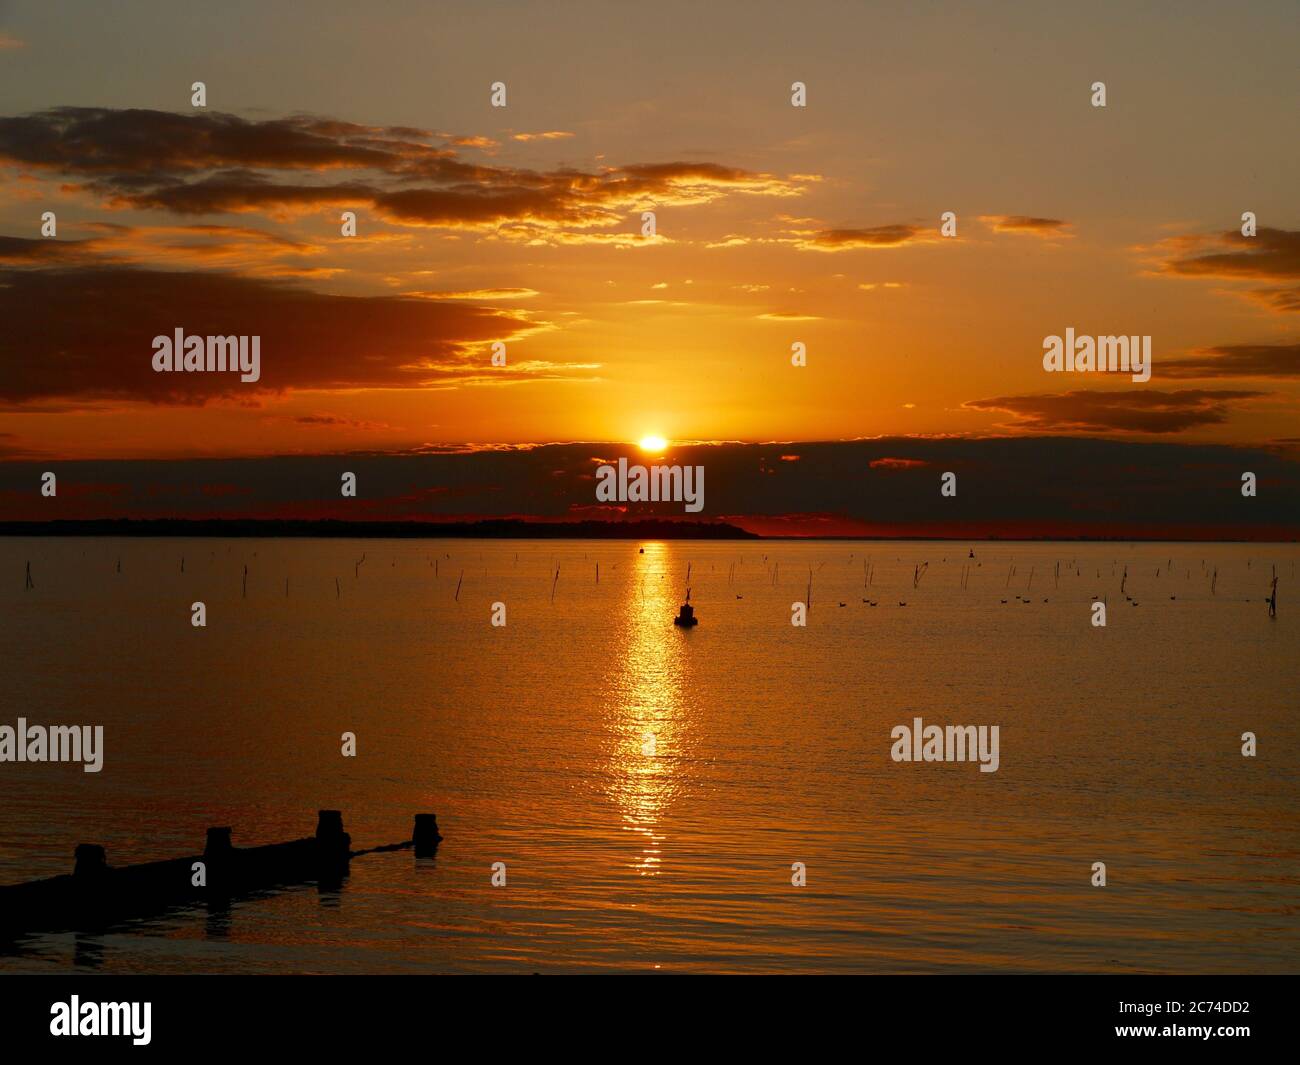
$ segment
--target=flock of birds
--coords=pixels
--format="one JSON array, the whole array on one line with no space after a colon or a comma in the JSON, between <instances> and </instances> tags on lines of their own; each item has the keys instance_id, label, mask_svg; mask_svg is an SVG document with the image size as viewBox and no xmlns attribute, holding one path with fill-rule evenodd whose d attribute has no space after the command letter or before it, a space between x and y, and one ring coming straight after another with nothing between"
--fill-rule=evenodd
<instances>
[{"instance_id":1,"label":"flock of birds","mask_svg":"<svg viewBox=\"0 0 1300 1065\"><path fill-rule=\"evenodd\" d=\"M1132 607L1139 607L1141 602L1125 591L1130 569L1124 564L1122 574L1114 572L1121 566L1120 560L1113 560L1111 577L1120 577L1119 592ZM1052 575L1058 588L1063 574L1082 578L1082 568L1077 561L1072 559L1064 563L1064 573L1060 561L1056 562ZM1014 602L1026 605L1040 601L1044 605L1051 601L1050 597L1043 597L1039 600L1026 594L1016 594L1010 597L999 598L1000 605L1007 605ZM1201 560L1202 575L1209 584L1211 595L1216 593L1218 568L1205 561ZM915 564L913 576L913 588L918 588L930 562ZM1270 606L1270 615L1276 612L1276 598L1277 575L1275 566L1273 572L1272 595L1264 597ZM1154 575L1158 579L1165 571L1172 577L1176 570L1171 558L1166 566L1157 568ZM969 577L981 563L974 563L968 568L963 568L961 587L966 588ZM864 584L868 584L874 575L874 564L864 560ZM860 602L872 608L881 605L879 600L864 595ZM807 601L811 604L813 569L809 566L808 591ZM1107 602L1109 597L1094 593L1090 598L1092 602ZM1016 564L1012 561L1007 577L1008 585L1016 573ZM838 608L849 607L850 600L837 600ZM769 571L775 584L778 570L774 567ZM897 605L901 608L908 606L907 600L898 600ZM1034 571L1031 567L1028 584L1033 584ZM1168 598L1172 601L1178 601L1178 594L1170 594ZM1188 580L1192 580L1192 570L1188 567L1186 575ZM975 554L972 548L968 557L974 561ZM761 559L766 566L769 557L764 555ZM734 596L738 600L745 598L740 593ZM853 563L854 555L849 555L849 565ZM1097 577L1102 578L1101 570L1097 569ZM822 562L818 569L825 566L827 562ZM735 564L731 569L734 576ZM1252 601L1246 597L1245 602Z\"/></svg>"}]
</instances>

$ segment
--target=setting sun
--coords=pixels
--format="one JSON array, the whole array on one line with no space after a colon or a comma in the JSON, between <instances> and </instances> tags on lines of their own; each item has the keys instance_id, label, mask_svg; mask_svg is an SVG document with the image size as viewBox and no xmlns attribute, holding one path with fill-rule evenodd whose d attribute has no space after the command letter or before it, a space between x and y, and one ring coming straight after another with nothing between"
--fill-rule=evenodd
<instances>
[{"instance_id":1,"label":"setting sun","mask_svg":"<svg viewBox=\"0 0 1300 1065\"><path fill-rule=\"evenodd\" d=\"M643 450L653 453L659 453L664 451L668 445L668 441L663 437L656 435L646 435L639 442L639 447Z\"/></svg>"}]
</instances>

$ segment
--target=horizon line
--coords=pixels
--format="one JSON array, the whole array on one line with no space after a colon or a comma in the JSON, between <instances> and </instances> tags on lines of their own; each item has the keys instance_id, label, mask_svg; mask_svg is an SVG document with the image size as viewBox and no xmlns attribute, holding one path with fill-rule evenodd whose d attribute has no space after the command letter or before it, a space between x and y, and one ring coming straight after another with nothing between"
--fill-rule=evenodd
<instances>
[{"instance_id":1,"label":"horizon line","mask_svg":"<svg viewBox=\"0 0 1300 1065\"><path fill-rule=\"evenodd\" d=\"M726 522L663 518L632 519L628 521L495 519L438 521L425 519L342 520L338 519L106 518L0 522L0 537L46 536L79 537L114 536L173 538L358 539L498 539L722 540L979 543L1210 543L1294 544L1300 542L1300 535L1289 539L1258 539L1246 537L1119 535L965 536L923 535L762 534ZM587 535L573 530L589 530Z\"/></svg>"}]
</instances>

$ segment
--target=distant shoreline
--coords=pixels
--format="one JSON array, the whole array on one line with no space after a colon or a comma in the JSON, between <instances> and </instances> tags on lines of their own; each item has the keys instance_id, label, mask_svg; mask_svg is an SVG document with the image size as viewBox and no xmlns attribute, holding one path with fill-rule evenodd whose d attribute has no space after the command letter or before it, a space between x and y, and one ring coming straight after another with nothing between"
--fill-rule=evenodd
<instances>
[{"instance_id":1,"label":"distant shoreline","mask_svg":"<svg viewBox=\"0 0 1300 1065\"><path fill-rule=\"evenodd\" d=\"M465 522L236 519L97 519L38 522L0 522L0 536L126 536L133 537L419 539L471 538L492 539L718 539L756 540L763 538L727 523L678 521L655 519L624 522L534 522L506 519Z\"/></svg>"},{"instance_id":2,"label":"distant shoreline","mask_svg":"<svg viewBox=\"0 0 1300 1065\"><path fill-rule=\"evenodd\" d=\"M1240 543L1279 544L1298 543L1297 539L1214 538L1165 536L1070 535L1029 537L1020 536L812 535L761 535L724 522L696 522L665 519L649 519L620 522L540 522L506 519L463 522L236 519L94 519L35 522L0 521L0 537L262 538L333 539L548 539L635 540L726 540L800 542L925 542L948 543Z\"/></svg>"}]
</instances>

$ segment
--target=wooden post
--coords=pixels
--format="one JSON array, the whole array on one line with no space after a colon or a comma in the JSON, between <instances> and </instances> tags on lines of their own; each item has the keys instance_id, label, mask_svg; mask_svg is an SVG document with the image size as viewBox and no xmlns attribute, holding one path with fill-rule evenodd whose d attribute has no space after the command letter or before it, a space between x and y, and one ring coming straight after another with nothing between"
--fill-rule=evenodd
<instances>
[{"instance_id":1,"label":"wooden post","mask_svg":"<svg viewBox=\"0 0 1300 1065\"><path fill-rule=\"evenodd\" d=\"M438 830L436 814L415 814L414 822L413 839L416 857L432 857L436 852L439 842L443 839Z\"/></svg>"},{"instance_id":2,"label":"wooden post","mask_svg":"<svg viewBox=\"0 0 1300 1065\"><path fill-rule=\"evenodd\" d=\"M205 847L202 857L205 868L205 892L211 905L218 905L234 888L236 873L235 853L231 840L232 828L223 826L207 828Z\"/></svg>"},{"instance_id":3,"label":"wooden post","mask_svg":"<svg viewBox=\"0 0 1300 1065\"><path fill-rule=\"evenodd\" d=\"M80 878L90 878L107 873L106 852L104 846L84 843L78 845L75 849L75 855L74 876Z\"/></svg>"},{"instance_id":4,"label":"wooden post","mask_svg":"<svg viewBox=\"0 0 1300 1065\"><path fill-rule=\"evenodd\" d=\"M351 855L350 848L351 840L349 835L343 831L343 824L341 810L319 810L318 815L318 824L315 837L320 858L324 863L346 865Z\"/></svg>"},{"instance_id":5,"label":"wooden post","mask_svg":"<svg viewBox=\"0 0 1300 1065\"><path fill-rule=\"evenodd\" d=\"M233 855L233 848L231 840L232 831L231 827L211 827L207 829L204 857L207 862L218 862L227 860Z\"/></svg>"}]
</instances>

